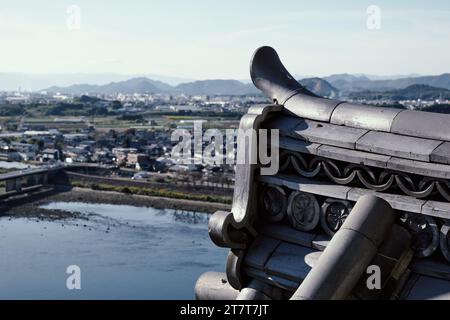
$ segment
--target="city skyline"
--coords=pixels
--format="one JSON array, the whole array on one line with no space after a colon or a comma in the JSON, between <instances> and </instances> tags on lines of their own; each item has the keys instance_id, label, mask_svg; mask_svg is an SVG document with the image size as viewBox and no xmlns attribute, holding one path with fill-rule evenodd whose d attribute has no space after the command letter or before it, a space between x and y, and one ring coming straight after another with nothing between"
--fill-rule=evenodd
<instances>
[{"instance_id":1,"label":"city skyline","mask_svg":"<svg viewBox=\"0 0 450 320\"><path fill-rule=\"evenodd\" d=\"M215 3L212 8L210 0L187 3L180 1L118 3L78 1L56 3L46 0L37 3L22 0L15 3L3 1L0 7L0 35L6 44L0 63L0 71L7 73L44 74L105 74L140 75L149 74L198 80L207 79L248 79L248 65L252 52L261 45L271 45L281 53L286 64L295 74L321 76L340 73L387 75L407 75L411 74L434 75L445 73L450 61L448 39L450 35L450 5L442 1L429 2L424 9L418 1L400 1L390 5L387 1L342 1L339 5L326 1L315 4L297 1L283 1L276 5L258 1ZM371 5L379 8L379 25L370 28L368 19L377 18L368 9Z\"/></svg>"}]
</instances>

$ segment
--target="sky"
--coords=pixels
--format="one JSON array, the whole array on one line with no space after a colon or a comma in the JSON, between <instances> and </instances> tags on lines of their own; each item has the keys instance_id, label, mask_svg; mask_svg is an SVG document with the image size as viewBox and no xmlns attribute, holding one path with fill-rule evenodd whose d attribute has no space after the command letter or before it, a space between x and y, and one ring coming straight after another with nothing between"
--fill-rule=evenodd
<instances>
[{"instance_id":1,"label":"sky","mask_svg":"<svg viewBox=\"0 0 450 320\"><path fill-rule=\"evenodd\" d=\"M47 73L88 73L155 74L195 79L249 79L249 61L255 49L263 45L270 45L276 49L287 68L292 74L322 76L337 73L362 73L380 75L419 74L439 74L450 71L450 1L363 1L313 1L291 0L263 1L247 0L130 0L124 1L88 0L0 0L0 72ZM367 11L369 6L376 6L377 12ZM79 8L79 16L72 8Z\"/></svg>"}]
</instances>

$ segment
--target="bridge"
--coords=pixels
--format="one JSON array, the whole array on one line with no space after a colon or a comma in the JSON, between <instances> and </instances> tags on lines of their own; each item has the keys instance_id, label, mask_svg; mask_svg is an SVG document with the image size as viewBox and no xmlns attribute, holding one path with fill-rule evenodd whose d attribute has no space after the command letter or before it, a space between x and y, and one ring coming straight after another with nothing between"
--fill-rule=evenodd
<instances>
[{"instance_id":1,"label":"bridge","mask_svg":"<svg viewBox=\"0 0 450 320\"><path fill-rule=\"evenodd\" d=\"M4 200L17 195L24 194L50 187L49 182L49 176L57 174L60 170L72 170L86 172L86 174L90 170L109 170L113 168L110 166L95 164L87 164L77 163L75 164L62 164L48 165L5 173L0 175L0 200Z\"/></svg>"},{"instance_id":2,"label":"bridge","mask_svg":"<svg viewBox=\"0 0 450 320\"><path fill-rule=\"evenodd\" d=\"M60 170L62 168L52 167L47 167L43 168L36 168L28 169L6 173L0 175L0 181L5 191L1 193L0 198L3 200L15 195L26 193L40 189L48 185L48 178L49 172Z\"/></svg>"}]
</instances>

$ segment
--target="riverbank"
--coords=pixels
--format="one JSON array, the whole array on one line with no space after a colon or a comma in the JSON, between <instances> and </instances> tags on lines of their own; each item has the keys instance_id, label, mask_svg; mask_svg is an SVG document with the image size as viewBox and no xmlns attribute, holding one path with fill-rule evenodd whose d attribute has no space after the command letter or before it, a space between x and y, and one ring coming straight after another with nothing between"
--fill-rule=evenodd
<instances>
[{"instance_id":1,"label":"riverbank","mask_svg":"<svg viewBox=\"0 0 450 320\"><path fill-rule=\"evenodd\" d=\"M153 207L158 209L162 209L166 208L180 210L200 212L212 213L218 210L230 211L231 206L227 204L183 199L175 199L156 196L135 195L112 191L100 191L77 187L72 188L56 188L56 190L44 196L30 199L25 202L21 201L17 201L5 204L1 211L0 216L19 217L25 217L41 219L53 219L80 218L81 214L69 212L61 210L52 210L41 208L42 205L52 202L74 202L97 203L102 203L122 205L129 205L141 207Z\"/></svg>"},{"instance_id":2,"label":"riverbank","mask_svg":"<svg viewBox=\"0 0 450 320\"><path fill-rule=\"evenodd\" d=\"M191 189L187 186L180 187L178 186L163 186L153 185L148 187L144 186L135 186L123 184L121 185L116 185L109 183L95 183L83 181L72 181L69 186L109 192L110 191L126 194L139 195L154 197L199 201L203 202L216 203L231 204L233 198L229 195L223 195L209 194L213 192L206 193L198 193L198 190ZM202 192L207 192L206 190Z\"/></svg>"}]
</instances>

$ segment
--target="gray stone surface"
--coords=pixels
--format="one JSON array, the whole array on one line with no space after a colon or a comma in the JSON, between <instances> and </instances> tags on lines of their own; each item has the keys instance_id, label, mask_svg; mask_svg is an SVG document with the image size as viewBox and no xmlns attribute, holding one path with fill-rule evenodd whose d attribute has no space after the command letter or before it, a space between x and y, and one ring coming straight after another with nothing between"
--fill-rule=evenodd
<instances>
[{"instance_id":1,"label":"gray stone surface","mask_svg":"<svg viewBox=\"0 0 450 320\"><path fill-rule=\"evenodd\" d=\"M375 195L389 202L392 207L397 210L407 211L412 212L420 212L422 205L426 202L423 200L417 199L409 196L392 194L377 192Z\"/></svg>"},{"instance_id":2,"label":"gray stone surface","mask_svg":"<svg viewBox=\"0 0 450 320\"><path fill-rule=\"evenodd\" d=\"M384 199L389 202L389 203L394 209L399 210L407 211L417 213L421 213L422 207L424 205L425 201L408 196L376 192L372 190L361 188L353 188L348 192L348 196L347 200L353 201L357 201L362 195L372 194Z\"/></svg>"},{"instance_id":3,"label":"gray stone surface","mask_svg":"<svg viewBox=\"0 0 450 320\"><path fill-rule=\"evenodd\" d=\"M350 189L347 194L347 200L353 201L357 201L361 196L368 194L375 194L376 192L376 191L363 188L360 188L354 187Z\"/></svg>"},{"instance_id":4,"label":"gray stone surface","mask_svg":"<svg viewBox=\"0 0 450 320\"><path fill-rule=\"evenodd\" d=\"M305 256L315 251L305 247L287 243L282 243L275 251L269 260L266 264L266 273L285 277L290 280L298 281L302 281L311 270L311 266L306 263Z\"/></svg>"},{"instance_id":5,"label":"gray stone surface","mask_svg":"<svg viewBox=\"0 0 450 320\"><path fill-rule=\"evenodd\" d=\"M375 107L366 105L349 103L342 103L336 107L331 117L331 123L341 125L372 130L376 130L389 132L394 119L402 110L398 109L390 108Z\"/></svg>"},{"instance_id":6,"label":"gray stone surface","mask_svg":"<svg viewBox=\"0 0 450 320\"><path fill-rule=\"evenodd\" d=\"M315 143L307 142L302 140L281 136L279 142L279 146L280 148L303 153L312 154L317 154L317 150L321 145L317 143Z\"/></svg>"},{"instance_id":7,"label":"gray stone surface","mask_svg":"<svg viewBox=\"0 0 450 320\"><path fill-rule=\"evenodd\" d=\"M411 270L416 273L423 275L428 276L444 279L450 281L450 265L444 262L437 261L432 259L414 259L410 266Z\"/></svg>"},{"instance_id":8,"label":"gray stone surface","mask_svg":"<svg viewBox=\"0 0 450 320\"><path fill-rule=\"evenodd\" d=\"M231 239L241 239L233 233L237 230L248 230L256 239L247 250L231 250L227 265L228 280L224 282L223 276L211 275L203 278L219 279L212 291L205 287L205 296L213 295L220 290L227 281L237 288L248 285L248 276L291 292L298 289L296 297L303 299L344 299L352 296L351 292L373 258L382 246L384 255L393 256L395 261L400 253L386 246L386 233L395 217L386 202L374 197L359 199L365 195L375 195L387 201L393 209L449 219L450 203L446 202L420 200L410 196L376 192L368 189L351 187L342 185L355 177L355 173L347 178L338 178L328 171L318 174L322 178L327 174L332 183L302 176L315 176L321 167L317 165L313 172L306 172L296 166L298 174L290 175L261 176L256 165L238 165L236 171L236 185L232 207L233 223L219 230L227 235L226 247L232 247ZM252 62L252 80L267 96L276 101L277 105L252 107L241 120L240 129L259 129L262 125L281 130L281 148L340 161L443 179L450 179L450 126L450 115L427 113L346 103L317 97L298 84L282 65L273 49L266 47L259 49ZM302 232L291 227L286 220L272 225L262 221L256 202L259 181L319 196L318 199L330 198L353 201L361 200L331 240L318 232ZM413 273L420 274L419 282L413 283L408 298L450 298L450 274L448 265L431 263L427 260L413 264ZM367 188L385 189L392 179L383 186L374 186L358 171L358 177ZM412 195L416 195L403 187L401 191ZM376 176L383 170L374 170ZM325 169L332 168L329 162ZM259 297L252 293L249 297ZM396 245L402 241L394 240ZM430 216L427 220L434 221Z\"/></svg>"},{"instance_id":9,"label":"gray stone surface","mask_svg":"<svg viewBox=\"0 0 450 320\"><path fill-rule=\"evenodd\" d=\"M446 114L445 114L405 110L399 113L392 123L391 132L410 136L434 139L441 140L450 141L450 115Z\"/></svg>"},{"instance_id":10,"label":"gray stone surface","mask_svg":"<svg viewBox=\"0 0 450 320\"><path fill-rule=\"evenodd\" d=\"M206 272L200 276L196 283L195 287L195 291L196 299L201 300L234 300L239 295L239 291L231 287L227 280L226 274L219 272Z\"/></svg>"},{"instance_id":11,"label":"gray stone surface","mask_svg":"<svg viewBox=\"0 0 450 320\"><path fill-rule=\"evenodd\" d=\"M450 300L450 281L435 278L426 276L419 276L417 280L412 283L412 287L406 294L403 298L407 300ZM413 281L413 279L410 280Z\"/></svg>"},{"instance_id":12,"label":"gray stone surface","mask_svg":"<svg viewBox=\"0 0 450 320\"><path fill-rule=\"evenodd\" d=\"M430 154L443 142L437 140L418 138L394 134L384 132L370 131L360 138L356 143L356 149L375 153L423 161L430 162Z\"/></svg>"},{"instance_id":13,"label":"gray stone surface","mask_svg":"<svg viewBox=\"0 0 450 320\"><path fill-rule=\"evenodd\" d=\"M256 214L253 205L255 198L255 177L256 171L260 172L264 169L259 167L255 164L243 164L238 162L235 167L235 171L236 181L234 189L232 207L231 211L233 215L235 227L243 226L247 224L247 221L252 219L252 215ZM263 107L253 109L257 114L249 113L245 114L241 119L239 127L242 131L239 131L237 139L238 142L245 141L246 132L249 130L254 130L259 129L262 122L271 114L275 114L283 109L281 105L267 105ZM254 145L257 147L257 138L252 136L249 140L248 147L250 151ZM245 158L245 152L242 147L237 153L238 160L239 159ZM253 158L254 154L250 152L250 158ZM244 155L241 154L243 151Z\"/></svg>"},{"instance_id":14,"label":"gray stone surface","mask_svg":"<svg viewBox=\"0 0 450 320\"><path fill-rule=\"evenodd\" d=\"M245 287L241 289L239 294L236 298L236 300L271 300L274 298L280 298L279 291L277 290L273 290L273 287L268 285L264 282L260 281L256 279L252 279Z\"/></svg>"},{"instance_id":15,"label":"gray stone surface","mask_svg":"<svg viewBox=\"0 0 450 320\"><path fill-rule=\"evenodd\" d=\"M269 274L263 271L249 267L244 267L245 273L249 276L262 281L273 286L287 290L292 292L296 290L300 283L300 281L295 281L284 278L277 275Z\"/></svg>"},{"instance_id":16,"label":"gray stone surface","mask_svg":"<svg viewBox=\"0 0 450 320\"><path fill-rule=\"evenodd\" d=\"M280 174L275 176L262 176L258 179L263 182L286 187L291 189L328 197L353 201L357 201L362 196L368 194L374 194L388 201L394 209L408 211L416 213L425 213L429 215L441 217L448 217L447 213L441 210L446 210L445 202L428 201L429 205L422 212L422 207L426 201L409 196L392 194L381 192L377 192L373 190L362 188L343 186L330 183L317 182L306 178L293 177L288 175ZM430 207L434 203L434 210Z\"/></svg>"},{"instance_id":17,"label":"gray stone surface","mask_svg":"<svg viewBox=\"0 0 450 320\"><path fill-rule=\"evenodd\" d=\"M314 238L312 242L312 246L313 248L321 251L325 250L326 246L328 245L330 240L331 240L330 236L320 233Z\"/></svg>"},{"instance_id":18,"label":"gray stone surface","mask_svg":"<svg viewBox=\"0 0 450 320\"><path fill-rule=\"evenodd\" d=\"M377 252L377 248L391 229L395 216L393 210L386 201L371 195L367 195L360 198L340 229L333 237L318 261L291 298L295 300L314 300L343 299L347 298Z\"/></svg>"},{"instance_id":19,"label":"gray stone surface","mask_svg":"<svg viewBox=\"0 0 450 320\"><path fill-rule=\"evenodd\" d=\"M317 234L310 232L304 232L297 230L293 228L289 225L283 224L261 224L257 226L257 231L266 236L276 239L296 244L307 247L312 247L312 241Z\"/></svg>"},{"instance_id":20,"label":"gray stone surface","mask_svg":"<svg viewBox=\"0 0 450 320\"><path fill-rule=\"evenodd\" d=\"M310 253L309 252L306 256L305 254L305 263L312 268L317 264L317 262L322 254L322 251L314 251Z\"/></svg>"},{"instance_id":21,"label":"gray stone surface","mask_svg":"<svg viewBox=\"0 0 450 320\"><path fill-rule=\"evenodd\" d=\"M415 160L396 158L398 157L391 157L387 164L387 168L400 171L407 172L430 177L449 179L450 177L450 165L439 164L435 163L429 163Z\"/></svg>"},{"instance_id":22,"label":"gray stone surface","mask_svg":"<svg viewBox=\"0 0 450 320\"><path fill-rule=\"evenodd\" d=\"M278 174L275 176L260 176L259 179L260 181L276 185L288 187L288 188L314 194L341 199L347 199L347 194L351 187L333 184L334 183L321 182L312 180L305 178L297 177L290 175L282 174Z\"/></svg>"},{"instance_id":23,"label":"gray stone surface","mask_svg":"<svg viewBox=\"0 0 450 320\"><path fill-rule=\"evenodd\" d=\"M296 300L314 300L345 299L355 285L376 253L376 248L372 242L362 235L354 231L346 229L341 229L335 235L312 270L304 280L291 299Z\"/></svg>"},{"instance_id":24,"label":"gray stone surface","mask_svg":"<svg viewBox=\"0 0 450 320\"><path fill-rule=\"evenodd\" d=\"M354 150L356 141L367 132L366 130L336 125L309 120L305 120L295 128L295 132L297 137L306 141L342 147Z\"/></svg>"},{"instance_id":25,"label":"gray stone surface","mask_svg":"<svg viewBox=\"0 0 450 320\"><path fill-rule=\"evenodd\" d=\"M244 262L248 265L255 268L263 269L266 262L279 244L282 241L271 238L263 236L258 236L249 248L245 257Z\"/></svg>"},{"instance_id":26,"label":"gray stone surface","mask_svg":"<svg viewBox=\"0 0 450 320\"><path fill-rule=\"evenodd\" d=\"M389 233L396 217L394 211L388 202L377 195L363 195L355 204L351 212L345 220L341 228L338 232L345 229L356 231L372 241L378 248Z\"/></svg>"},{"instance_id":27,"label":"gray stone surface","mask_svg":"<svg viewBox=\"0 0 450 320\"><path fill-rule=\"evenodd\" d=\"M405 251L410 250L411 240L411 235L409 231L404 227L398 224L394 224L387 236L384 240L378 251L378 253L392 260L398 261L402 259L405 255ZM407 261L410 261L408 257Z\"/></svg>"},{"instance_id":28,"label":"gray stone surface","mask_svg":"<svg viewBox=\"0 0 450 320\"><path fill-rule=\"evenodd\" d=\"M382 155L360 151L355 150L351 150L337 147L325 145L321 145L317 150L317 155L332 159L348 162L352 163L378 167L385 168L390 157L391 156Z\"/></svg>"},{"instance_id":29,"label":"gray stone surface","mask_svg":"<svg viewBox=\"0 0 450 320\"><path fill-rule=\"evenodd\" d=\"M253 83L256 87L264 92L271 101L277 100L279 104L284 104L285 101L294 94L298 93L298 90L302 90L302 86L291 76L283 65L278 55L274 49L268 46L262 46L256 50L252 57L250 65L250 75Z\"/></svg>"},{"instance_id":30,"label":"gray stone surface","mask_svg":"<svg viewBox=\"0 0 450 320\"><path fill-rule=\"evenodd\" d=\"M425 203L422 207L421 213L432 216L437 217L448 219L450 219L450 203L437 201L428 200Z\"/></svg>"},{"instance_id":31,"label":"gray stone surface","mask_svg":"<svg viewBox=\"0 0 450 320\"><path fill-rule=\"evenodd\" d=\"M329 122L332 113L335 108L340 102L340 101L308 96L303 94L298 94L288 99L284 104L284 108L283 112L294 115L304 118L321 121Z\"/></svg>"},{"instance_id":32,"label":"gray stone surface","mask_svg":"<svg viewBox=\"0 0 450 320\"><path fill-rule=\"evenodd\" d=\"M281 135L288 136L295 136L295 128L299 126L302 122L303 124L304 119L296 117L291 117L284 115L276 115L271 120L267 122L265 127L268 129L276 129L280 130L280 137Z\"/></svg>"},{"instance_id":33,"label":"gray stone surface","mask_svg":"<svg viewBox=\"0 0 450 320\"><path fill-rule=\"evenodd\" d=\"M450 142L444 142L444 143L440 145L431 153L430 157L430 161L444 164L450 164Z\"/></svg>"}]
</instances>

